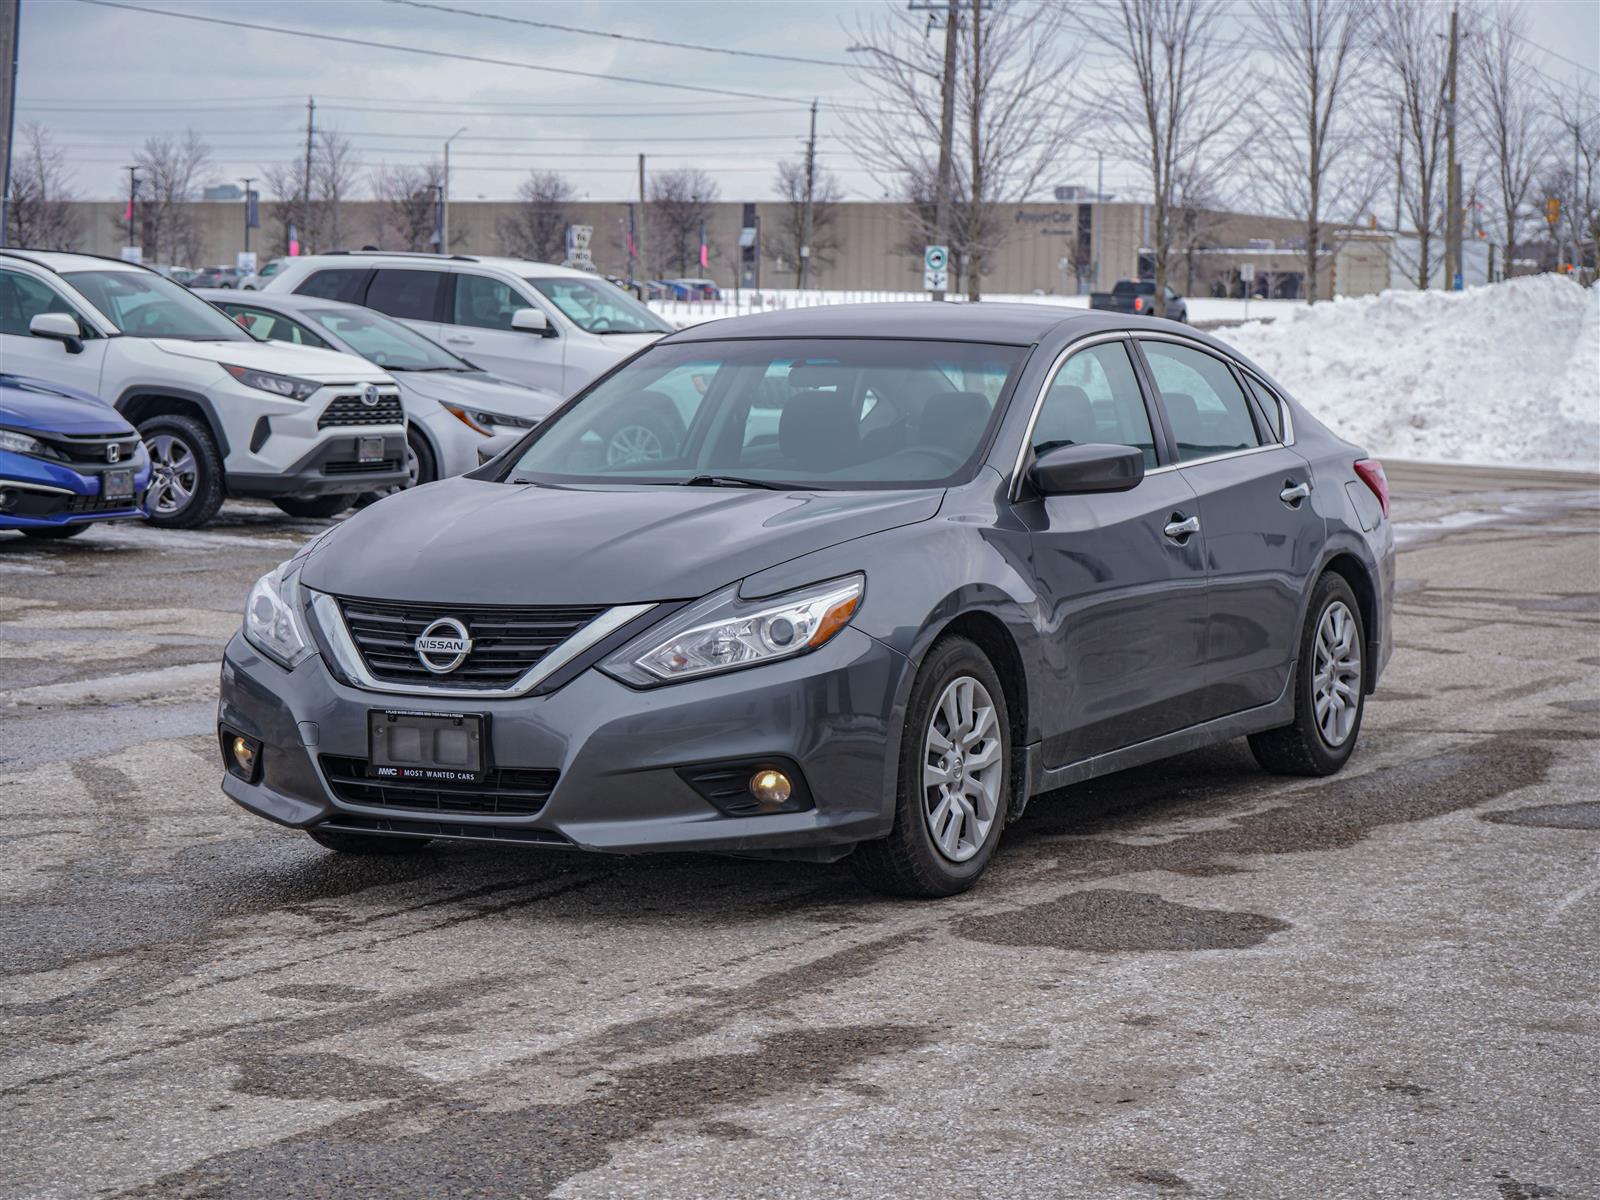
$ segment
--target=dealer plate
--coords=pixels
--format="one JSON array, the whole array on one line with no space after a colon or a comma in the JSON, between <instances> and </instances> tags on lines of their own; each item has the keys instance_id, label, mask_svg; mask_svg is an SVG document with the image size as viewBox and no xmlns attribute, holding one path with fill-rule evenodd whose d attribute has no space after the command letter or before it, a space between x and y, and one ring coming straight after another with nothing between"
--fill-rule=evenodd
<instances>
[{"instance_id":1,"label":"dealer plate","mask_svg":"<svg viewBox=\"0 0 1600 1200\"><path fill-rule=\"evenodd\" d=\"M480 714L439 713L398 710L369 710L369 776L379 779L472 782L481 781L485 768L485 717Z\"/></svg>"},{"instance_id":2,"label":"dealer plate","mask_svg":"<svg viewBox=\"0 0 1600 1200\"><path fill-rule=\"evenodd\" d=\"M104 472L101 476L101 497L106 500L131 499L134 494L133 472L129 470L115 470Z\"/></svg>"},{"instance_id":3,"label":"dealer plate","mask_svg":"<svg viewBox=\"0 0 1600 1200\"><path fill-rule=\"evenodd\" d=\"M357 440L358 461L365 463L382 461L384 456L384 439L380 436L375 437L362 437Z\"/></svg>"}]
</instances>

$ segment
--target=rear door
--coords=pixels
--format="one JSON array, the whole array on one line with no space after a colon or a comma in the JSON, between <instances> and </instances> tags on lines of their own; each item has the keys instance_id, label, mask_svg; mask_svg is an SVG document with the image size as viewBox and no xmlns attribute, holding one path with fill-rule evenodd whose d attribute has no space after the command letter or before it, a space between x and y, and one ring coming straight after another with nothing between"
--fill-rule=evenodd
<instances>
[{"instance_id":1,"label":"rear door","mask_svg":"<svg viewBox=\"0 0 1600 1200\"><path fill-rule=\"evenodd\" d=\"M1032 455L1069 444L1110 443L1139 447L1145 454L1147 474L1139 485L1123 493L1021 499L1017 512L1030 528L1041 617L1047 632L1041 643L1052 711L1041 714L1046 766L1058 767L1179 729L1195 722L1204 689L1207 604L1203 535L1182 532L1176 528L1196 515L1196 499L1185 477L1167 461L1125 335L1111 335L1072 349L1051 381L1036 418L1030 441Z\"/></svg>"},{"instance_id":2,"label":"rear door","mask_svg":"<svg viewBox=\"0 0 1600 1200\"><path fill-rule=\"evenodd\" d=\"M441 331L441 314L450 274L443 270L396 268L379 268L374 271L362 302L368 307L402 321L426 337L438 341Z\"/></svg>"},{"instance_id":3,"label":"rear door","mask_svg":"<svg viewBox=\"0 0 1600 1200\"><path fill-rule=\"evenodd\" d=\"M1183 476L1198 498L1200 528L1205 540L1210 606L1205 655L1208 681L1200 718L1209 719L1268 704L1279 697L1287 683L1297 649L1301 603L1314 572L1325 535L1324 523L1308 500L1312 479L1306 461L1280 441L1276 430L1246 397L1240 374L1223 354L1173 335L1139 333L1135 338L1159 397Z\"/></svg>"},{"instance_id":4,"label":"rear door","mask_svg":"<svg viewBox=\"0 0 1600 1200\"><path fill-rule=\"evenodd\" d=\"M464 270L451 273L453 289L447 297L440 339L447 348L497 376L566 395L563 355L567 339L561 335L560 321L547 305L526 295L524 291L495 276ZM549 323L549 336L511 328L512 314L525 307L544 312Z\"/></svg>"}]
</instances>

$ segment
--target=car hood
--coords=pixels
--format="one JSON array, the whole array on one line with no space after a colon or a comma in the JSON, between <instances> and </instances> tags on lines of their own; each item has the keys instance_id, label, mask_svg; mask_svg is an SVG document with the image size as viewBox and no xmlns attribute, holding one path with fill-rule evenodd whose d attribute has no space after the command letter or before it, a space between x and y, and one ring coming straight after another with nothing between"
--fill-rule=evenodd
<instances>
[{"instance_id":1,"label":"car hood","mask_svg":"<svg viewBox=\"0 0 1600 1200\"><path fill-rule=\"evenodd\" d=\"M391 382L390 376L380 368L356 356L346 353L278 342L232 341L190 341L178 339L148 339L148 344L165 354L293 376L320 382Z\"/></svg>"},{"instance_id":2,"label":"car hood","mask_svg":"<svg viewBox=\"0 0 1600 1200\"><path fill-rule=\"evenodd\" d=\"M0 426L21 430L82 434L133 434L133 428L108 405L86 393L41 381L9 376L0 376Z\"/></svg>"},{"instance_id":3,"label":"car hood","mask_svg":"<svg viewBox=\"0 0 1600 1200\"><path fill-rule=\"evenodd\" d=\"M397 372L396 376L404 390L427 399L540 421L562 403L561 397L553 392L521 386L485 373L443 372Z\"/></svg>"},{"instance_id":4,"label":"car hood","mask_svg":"<svg viewBox=\"0 0 1600 1200\"><path fill-rule=\"evenodd\" d=\"M940 507L943 490L844 492L775 491L701 487L564 487L504 484L458 477L390 496L334 528L312 552L300 577L307 587L339 595L443 604L610 605L694 598L792 558L898 526L932 519Z\"/></svg>"}]
</instances>

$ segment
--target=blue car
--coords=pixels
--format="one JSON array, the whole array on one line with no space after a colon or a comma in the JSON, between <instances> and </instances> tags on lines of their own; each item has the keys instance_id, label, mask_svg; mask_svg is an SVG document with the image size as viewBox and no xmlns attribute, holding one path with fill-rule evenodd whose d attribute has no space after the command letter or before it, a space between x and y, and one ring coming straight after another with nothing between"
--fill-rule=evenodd
<instances>
[{"instance_id":1,"label":"blue car","mask_svg":"<svg viewBox=\"0 0 1600 1200\"><path fill-rule=\"evenodd\" d=\"M79 535L94 521L146 517L143 501L151 478L151 462L137 431L110 406L85 392L35 379L0 373L0 530L17 530L30 537L59 539Z\"/></svg>"}]
</instances>

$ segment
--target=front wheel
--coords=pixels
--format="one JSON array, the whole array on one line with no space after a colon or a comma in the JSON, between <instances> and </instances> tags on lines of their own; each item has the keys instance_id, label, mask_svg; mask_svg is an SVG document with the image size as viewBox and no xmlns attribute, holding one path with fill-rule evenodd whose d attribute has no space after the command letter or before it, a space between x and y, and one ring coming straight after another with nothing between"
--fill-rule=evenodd
<instances>
[{"instance_id":1,"label":"front wheel","mask_svg":"<svg viewBox=\"0 0 1600 1200\"><path fill-rule=\"evenodd\" d=\"M1273 773L1304 776L1327 776L1341 769L1354 750L1364 710L1363 654L1366 640L1359 605L1349 583L1341 576L1329 571L1317 583L1301 635L1293 685L1295 702L1293 724L1250 736L1249 745L1260 766Z\"/></svg>"},{"instance_id":2,"label":"front wheel","mask_svg":"<svg viewBox=\"0 0 1600 1200\"><path fill-rule=\"evenodd\" d=\"M275 499L273 503L286 514L298 518L328 518L342 512L354 503L355 496L347 494L334 494L314 497L284 497Z\"/></svg>"},{"instance_id":3,"label":"front wheel","mask_svg":"<svg viewBox=\"0 0 1600 1200\"><path fill-rule=\"evenodd\" d=\"M222 460L207 428L194 418L177 414L154 417L137 426L151 459L152 477L145 497L149 524L163 528L191 529L207 523L218 511L224 500Z\"/></svg>"},{"instance_id":4,"label":"front wheel","mask_svg":"<svg viewBox=\"0 0 1600 1200\"><path fill-rule=\"evenodd\" d=\"M1003 687L990 661L978 646L963 637L951 637L934 646L913 683L900 755L894 825L888 837L861 845L849 859L859 879L869 887L892 894L920 897L945 897L968 889L985 870L997 846L1010 804L1012 787L1010 725Z\"/></svg>"}]
</instances>

